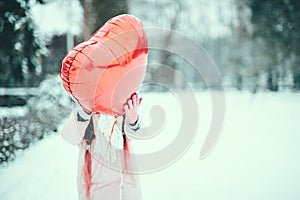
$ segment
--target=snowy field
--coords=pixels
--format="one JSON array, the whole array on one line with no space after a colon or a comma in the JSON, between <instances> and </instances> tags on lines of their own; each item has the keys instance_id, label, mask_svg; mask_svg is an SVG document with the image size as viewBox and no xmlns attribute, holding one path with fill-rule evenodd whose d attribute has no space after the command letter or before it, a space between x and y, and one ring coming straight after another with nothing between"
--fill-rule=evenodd
<instances>
[{"instance_id":1,"label":"snowy field","mask_svg":"<svg viewBox=\"0 0 300 200\"><path fill-rule=\"evenodd\" d=\"M229 91L226 94L226 116L221 137L211 154L203 160L198 159L201 148L210 123L211 113L211 103L209 95L204 92L199 93L198 98L200 118L197 138L183 157L170 166L153 173L140 175L144 200L180 200L184 199L197 200L287 200L300 199L300 101L300 93L260 93L253 95L246 92L241 93ZM77 148L64 141L59 134L54 134L32 146L27 150L18 154L16 161L5 167L0 168L0 200L30 200L34 199L47 200L62 200L77 199L76 183ZM148 140L134 142L135 152L145 153L157 151L167 145L176 135L180 122L181 112L175 98L167 94L144 94L141 112L146 125L148 121L149 109L156 104L161 105L166 113L167 121L161 133L155 137Z\"/></svg>"}]
</instances>

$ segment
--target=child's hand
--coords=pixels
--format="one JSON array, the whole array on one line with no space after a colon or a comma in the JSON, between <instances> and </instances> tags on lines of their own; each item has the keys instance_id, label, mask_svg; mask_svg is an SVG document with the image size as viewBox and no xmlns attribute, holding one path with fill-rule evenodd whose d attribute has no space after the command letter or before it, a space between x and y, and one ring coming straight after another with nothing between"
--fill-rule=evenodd
<instances>
[{"instance_id":1,"label":"child's hand","mask_svg":"<svg viewBox=\"0 0 300 200\"><path fill-rule=\"evenodd\" d=\"M140 98L139 99L138 94L134 94L127 102L124 106L125 113L126 117L126 122L132 125L136 123L138 119L138 109L142 100L142 98Z\"/></svg>"}]
</instances>

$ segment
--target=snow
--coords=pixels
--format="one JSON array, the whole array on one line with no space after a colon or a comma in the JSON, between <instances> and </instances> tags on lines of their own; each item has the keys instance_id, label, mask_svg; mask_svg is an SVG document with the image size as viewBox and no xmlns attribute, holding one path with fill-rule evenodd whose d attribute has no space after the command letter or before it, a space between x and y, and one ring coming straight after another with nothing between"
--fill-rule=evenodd
<instances>
[{"instance_id":1,"label":"snow","mask_svg":"<svg viewBox=\"0 0 300 200\"><path fill-rule=\"evenodd\" d=\"M184 156L171 165L153 173L140 175L144 200L163 200L167 199L180 200L184 199L229 200L262 200L269 199L276 200L299 199L300 195L299 187L300 173L300 137L299 133L300 119L300 94L286 92L276 93L262 92L254 95L247 92L226 91L226 117L221 138L210 155L202 161L198 159L201 147L208 129L211 118L211 104L209 94L201 91L198 96L200 119L197 138ZM1 182L0 195L2 200L37 199L77 199L76 184L77 147L70 145L58 134L54 134L32 146L27 150L18 154L16 161L0 169L0 178ZM143 94L143 105L140 110L145 123L150 123L149 111L153 105L160 105L165 112L167 120L160 134L147 140L134 142L135 152L148 153L164 148L174 137L181 120L181 111L175 97L169 94L158 94Z\"/></svg>"},{"instance_id":2,"label":"snow","mask_svg":"<svg viewBox=\"0 0 300 200\"><path fill-rule=\"evenodd\" d=\"M76 165L77 159L76 152L76 148L67 144L66 142L61 139L60 135L55 134L32 146L26 151L19 153L17 161L10 164L6 167L0 168L1 186L0 193L3 200L8 199L12 200L17 199L29 200L34 199L41 199L45 200L49 199L77 199L76 192L67 192L70 191L75 191L76 187Z\"/></svg>"},{"instance_id":3,"label":"snow","mask_svg":"<svg viewBox=\"0 0 300 200\"><path fill-rule=\"evenodd\" d=\"M23 106L16 106L14 107L1 107L0 118L6 117L23 116L28 112L28 108L27 108Z\"/></svg>"}]
</instances>

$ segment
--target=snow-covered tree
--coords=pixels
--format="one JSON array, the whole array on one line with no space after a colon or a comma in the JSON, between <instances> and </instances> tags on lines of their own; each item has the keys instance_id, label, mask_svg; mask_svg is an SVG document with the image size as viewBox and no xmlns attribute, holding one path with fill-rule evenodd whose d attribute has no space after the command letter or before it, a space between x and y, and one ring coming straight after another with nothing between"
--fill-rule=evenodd
<instances>
[{"instance_id":1,"label":"snow-covered tree","mask_svg":"<svg viewBox=\"0 0 300 200\"><path fill-rule=\"evenodd\" d=\"M33 1L27 0L2 0L0 3L0 75L0 85L5 87L24 86L24 85L31 86L36 85L41 71L40 60L41 62L41 51L44 47L42 43L39 42L35 32L35 26L29 14L31 6L36 3L43 3L43 0L37 0Z\"/></svg>"}]
</instances>

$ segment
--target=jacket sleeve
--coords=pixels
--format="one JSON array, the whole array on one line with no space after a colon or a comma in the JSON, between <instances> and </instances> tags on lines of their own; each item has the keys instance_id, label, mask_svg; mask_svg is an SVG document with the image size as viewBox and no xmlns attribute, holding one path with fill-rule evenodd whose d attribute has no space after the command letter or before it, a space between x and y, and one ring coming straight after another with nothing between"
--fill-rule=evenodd
<instances>
[{"instance_id":1,"label":"jacket sleeve","mask_svg":"<svg viewBox=\"0 0 300 200\"><path fill-rule=\"evenodd\" d=\"M85 130L87 127L91 118L92 114L90 115L87 114L79 107L75 108L74 108L71 113L70 116L63 125L61 130L61 134L64 139L68 142L74 145L78 145L81 143L82 143L85 132Z\"/></svg>"},{"instance_id":2,"label":"jacket sleeve","mask_svg":"<svg viewBox=\"0 0 300 200\"><path fill-rule=\"evenodd\" d=\"M120 129L120 130L124 130L125 133L127 138L130 140L134 140L140 138L138 137L142 137L141 132L142 120L140 116L139 116L136 124L135 125L131 125L127 123L125 117L122 116L117 119L118 121L118 125Z\"/></svg>"}]
</instances>

